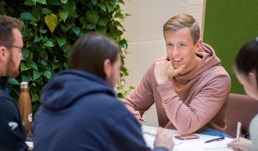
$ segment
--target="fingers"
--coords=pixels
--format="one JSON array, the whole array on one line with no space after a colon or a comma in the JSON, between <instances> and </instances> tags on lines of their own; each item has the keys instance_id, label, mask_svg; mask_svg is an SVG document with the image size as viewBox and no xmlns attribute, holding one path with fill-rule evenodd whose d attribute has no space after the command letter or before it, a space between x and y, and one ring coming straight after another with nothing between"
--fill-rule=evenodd
<instances>
[{"instance_id":1,"label":"fingers","mask_svg":"<svg viewBox=\"0 0 258 151\"><path fill-rule=\"evenodd\" d=\"M239 145L238 144L236 140L235 138L234 140L232 140L229 144L228 142L227 146L232 148L233 149L237 149L235 148Z\"/></svg>"},{"instance_id":2,"label":"fingers","mask_svg":"<svg viewBox=\"0 0 258 151\"><path fill-rule=\"evenodd\" d=\"M173 137L172 133L168 130L160 128L158 128L157 131L156 138L154 144L155 147L165 147L170 151L173 149L174 145L174 143L172 139Z\"/></svg>"},{"instance_id":3,"label":"fingers","mask_svg":"<svg viewBox=\"0 0 258 151\"><path fill-rule=\"evenodd\" d=\"M229 147L230 147L235 151L248 151L252 150L251 147L252 149L251 145L252 147L252 142L249 140L245 138L241 137L239 139L239 141L238 141L235 139L231 142L226 145Z\"/></svg>"},{"instance_id":4,"label":"fingers","mask_svg":"<svg viewBox=\"0 0 258 151\"><path fill-rule=\"evenodd\" d=\"M172 133L168 130L166 129L164 129L160 127L157 129L157 134L163 135L167 137L172 139L173 137Z\"/></svg>"},{"instance_id":5,"label":"fingers","mask_svg":"<svg viewBox=\"0 0 258 151\"><path fill-rule=\"evenodd\" d=\"M171 71L172 73L174 70L172 65L170 61L164 60L161 61L155 63L154 74L156 81L168 80L170 80L168 79L172 77L169 77Z\"/></svg>"},{"instance_id":6,"label":"fingers","mask_svg":"<svg viewBox=\"0 0 258 151\"><path fill-rule=\"evenodd\" d=\"M139 111L135 111L134 113L134 117L135 116L137 120L140 125L143 125L145 121L141 118L141 115Z\"/></svg>"},{"instance_id":7,"label":"fingers","mask_svg":"<svg viewBox=\"0 0 258 151\"><path fill-rule=\"evenodd\" d=\"M172 78L177 75L184 70L184 69L186 65L182 65L176 69L173 66L172 62L170 61L165 60L161 60L161 61L156 62L154 70L154 73L156 80L169 80L167 79Z\"/></svg>"},{"instance_id":8,"label":"fingers","mask_svg":"<svg viewBox=\"0 0 258 151\"><path fill-rule=\"evenodd\" d=\"M179 68L175 69L174 70L174 76L179 74L179 73L183 71L186 65L181 65Z\"/></svg>"},{"instance_id":9,"label":"fingers","mask_svg":"<svg viewBox=\"0 0 258 151\"><path fill-rule=\"evenodd\" d=\"M141 115L139 111L135 111L134 114L136 116L140 117Z\"/></svg>"}]
</instances>

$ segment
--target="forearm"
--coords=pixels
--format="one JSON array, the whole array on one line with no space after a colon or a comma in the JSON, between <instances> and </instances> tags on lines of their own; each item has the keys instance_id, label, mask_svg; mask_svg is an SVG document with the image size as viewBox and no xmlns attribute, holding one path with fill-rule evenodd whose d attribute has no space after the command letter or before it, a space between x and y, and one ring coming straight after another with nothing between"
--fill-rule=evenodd
<instances>
[{"instance_id":1,"label":"forearm","mask_svg":"<svg viewBox=\"0 0 258 151\"><path fill-rule=\"evenodd\" d=\"M123 101L124 104L130 112L133 113L136 111L138 111L136 105L133 103L134 102L127 98L124 100Z\"/></svg>"},{"instance_id":2,"label":"forearm","mask_svg":"<svg viewBox=\"0 0 258 151\"><path fill-rule=\"evenodd\" d=\"M169 83L167 83L158 88L158 91L163 91L159 93L161 94L162 104L165 109L166 114L169 119L179 132L183 134L193 133L201 127L197 117L196 113L187 106L184 103L179 97L173 90L173 89L167 94L165 94L169 92L161 90L164 89L171 89L169 85Z\"/></svg>"},{"instance_id":3,"label":"forearm","mask_svg":"<svg viewBox=\"0 0 258 151\"><path fill-rule=\"evenodd\" d=\"M224 103L226 97L221 97L216 98L216 96L211 96L216 94L209 93L211 94L207 95L206 93L202 94L196 94L196 96L193 96L186 101L187 100L181 100L177 93L174 90L170 82L162 85L158 86L158 91L160 95L162 100L162 104L165 109L166 114L169 119L177 129L180 133L185 134L192 133L198 130L204 126L211 121L213 117L217 114L221 107Z\"/></svg>"},{"instance_id":4,"label":"forearm","mask_svg":"<svg viewBox=\"0 0 258 151\"><path fill-rule=\"evenodd\" d=\"M148 93L151 92L144 87L145 86L140 85L126 98L125 98L123 102L130 112L134 113L135 111L139 111L142 116L144 112L149 109L152 104L154 103L153 98L153 97L152 93Z\"/></svg>"}]
</instances>

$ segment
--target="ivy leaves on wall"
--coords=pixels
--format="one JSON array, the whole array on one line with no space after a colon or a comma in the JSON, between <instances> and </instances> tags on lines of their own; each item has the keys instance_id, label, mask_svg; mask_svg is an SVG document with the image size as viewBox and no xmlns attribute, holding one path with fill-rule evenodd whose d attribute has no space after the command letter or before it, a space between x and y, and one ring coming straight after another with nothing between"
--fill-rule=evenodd
<instances>
[{"instance_id":1,"label":"ivy leaves on wall","mask_svg":"<svg viewBox=\"0 0 258 151\"><path fill-rule=\"evenodd\" d=\"M28 81L30 85L30 92L33 104L33 111L35 112L40 105L39 98L39 93L42 88L54 74L62 70L67 69L67 60L73 43L82 35L90 31L96 31L106 35L116 40L122 49L121 55L122 59L121 80L115 90L120 98L122 98L128 93L123 87L125 83L125 77L128 76L128 70L124 65L124 61L126 54L127 42L123 37L124 28L121 23L128 14L123 12L120 6L124 4L123 0L6 0L0 3L0 13L2 13L19 18L24 21L25 27L23 32L25 49L24 58L21 64L21 72L18 78L9 80L10 85L11 95L17 98L19 93L19 83L22 81Z\"/></svg>"}]
</instances>

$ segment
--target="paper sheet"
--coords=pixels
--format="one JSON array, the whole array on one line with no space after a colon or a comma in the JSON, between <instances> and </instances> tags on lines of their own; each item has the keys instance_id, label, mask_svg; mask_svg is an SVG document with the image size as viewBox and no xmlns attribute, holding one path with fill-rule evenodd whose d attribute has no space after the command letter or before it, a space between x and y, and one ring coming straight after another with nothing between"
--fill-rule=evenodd
<instances>
[{"instance_id":1,"label":"paper sheet","mask_svg":"<svg viewBox=\"0 0 258 151\"><path fill-rule=\"evenodd\" d=\"M206 141L215 138L217 138L217 136L211 136L207 135L197 134L199 137L199 139L189 140L179 140L175 138L173 138L173 140L175 144L173 151L215 151L232 151L232 149L227 147L227 144L233 140L230 138L225 137L225 139L224 140L208 143L203 143ZM151 148L155 147L153 145L155 139L156 129L155 127L145 126L143 126L142 129L143 134L147 145L148 146ZM174 136L179 134L178 132L174 131L171 130Z\"/></svg>"}]
</instances>

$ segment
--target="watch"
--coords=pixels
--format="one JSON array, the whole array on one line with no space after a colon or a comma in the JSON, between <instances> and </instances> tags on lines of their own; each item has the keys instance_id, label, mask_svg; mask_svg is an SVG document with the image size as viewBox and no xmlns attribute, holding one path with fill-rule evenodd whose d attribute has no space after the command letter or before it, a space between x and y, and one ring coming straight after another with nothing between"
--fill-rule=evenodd
<instances>
[{"instance_id":1,"label":"watch","mask_svg":"<svg viewBox=\"0 0 258 151\"><path fill-rule=\"evenodd\" d=\"M158 82L158 85L162 85L170 81L166 80L162 80Z\"/></svg>"}]
</instances>

